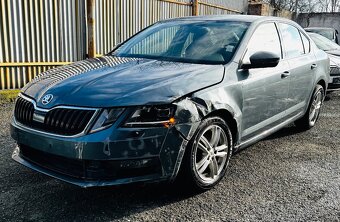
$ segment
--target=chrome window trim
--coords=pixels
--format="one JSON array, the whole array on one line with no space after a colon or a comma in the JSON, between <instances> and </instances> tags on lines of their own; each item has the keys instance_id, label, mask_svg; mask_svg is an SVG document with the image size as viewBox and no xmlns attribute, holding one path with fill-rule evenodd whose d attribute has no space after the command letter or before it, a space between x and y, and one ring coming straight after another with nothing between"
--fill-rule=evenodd
<instances>
[{"instance_id":1,"label":"chrome window trim","mask_svg":"<svg viewBox=\"0 0 340 222\"><path fill-rule=\"evenodd\" d=\"M26 126L22 124L17 121L14 115L13 116L13 120L16 126L17 126L23 129L37 133L45 134L45 135L63 138L76 138L81 136L86 135L86 133L89 129L92 123L97 116L101 109L97 108L87 108L83 107L65 106L57 106L50 109L44 109L37 107L36 102L32 99L20 93L19 96L20 97L32 103L34 107L34 109L39 111L46 112L46 113L54 109L61 108L71 109L82 110L91 110L95 111L93 115L87 124L82 132L74 135L63 135L52 133L47 132L31 128Z\"/></svg>"}]
</instances>

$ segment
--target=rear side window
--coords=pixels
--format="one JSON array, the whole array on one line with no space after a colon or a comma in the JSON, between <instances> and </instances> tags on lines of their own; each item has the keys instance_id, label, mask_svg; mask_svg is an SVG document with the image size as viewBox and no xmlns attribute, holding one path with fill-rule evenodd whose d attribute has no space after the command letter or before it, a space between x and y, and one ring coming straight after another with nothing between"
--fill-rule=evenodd
<instances>
[{"instance_id":1,"label":"rear side window","mask_svg":"<svg viewBox=\"0 0 340 222\"><path fill-rule=\"evenodd\" d=\"M276 26L274 23L266 23L261 25L254 31L254 32L248 44L248 46L246 54L245 54L243 62L246 63L250 63L250 59L249 61L250 56L257 52L262 51L270 52L280 56L280 58L282 54L281 51L281 45Z\"/></svg>"},{"instance_id":2,"label":"rear side window","mask_svg":"<svg viewBox=\"0 0 340 222\"><path fill-rule=\"evenodd\" d=\"M310 52L310 43L308 39L304 34L300 32L304 48L305 55L306 54Z\"/></svg>"},{"instance_id":3,"label":"rear side window","mask_svg":"<svg viewBox=\"0 0 340 222\"><path fill-rule=\"evenodd\" d=\"M279 25L282 35L282 40L284 44L285 54L287 58L290 58L297 57L304 54L305 53L304 48L300 34L298 30L298 29L293 26L288 24L280 23Z\"/></svg>"}]
</instances>

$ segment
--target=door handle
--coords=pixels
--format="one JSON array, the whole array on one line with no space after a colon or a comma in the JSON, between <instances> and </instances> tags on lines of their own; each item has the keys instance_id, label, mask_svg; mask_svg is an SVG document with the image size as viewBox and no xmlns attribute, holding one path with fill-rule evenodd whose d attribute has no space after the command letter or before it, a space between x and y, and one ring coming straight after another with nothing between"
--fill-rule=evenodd
<instances>
[{"instance_id":1,"label":"door handle","mask_svg":"<svg viewBox=\"0 0 340 222\"><path fill-rule=\"evenodd\" d=\"M282 79L286 78L290 76L290 72L288 71L286 71L282 73L281 76Z\"/></svg>"},{"instance_id":2,"label":"door handle","mask_svg":"<svg viewBox=\"0 0 340 222\"><path fill-rule=\"evenodd\" d=\"M311 69L313 69L317 68L317 64L312 64L311 67Z\"/></svg>"}]
</instances>

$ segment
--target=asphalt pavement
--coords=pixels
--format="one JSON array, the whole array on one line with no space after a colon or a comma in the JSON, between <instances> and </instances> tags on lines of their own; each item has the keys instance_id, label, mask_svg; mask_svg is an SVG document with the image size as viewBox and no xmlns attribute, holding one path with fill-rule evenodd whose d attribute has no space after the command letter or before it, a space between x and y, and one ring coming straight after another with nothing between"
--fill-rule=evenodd
<instances>
[{"instance_id":1,"label":"asphalt pavement","mask_svg":"<svg viewBox=\"0 0 340 222\"><path fill-rule=\"evenodd\" d=\"M139 185L84 189L58 181L28 169L11 160L11 153L16 145L9 135L9 124L13 103L1 104L0 112L0 221L157 221L340 221L340 93L333 93L328 101L324 104L321 116L315 127L309 131L301 132L293 125L289 126L233 156L226 176L216 188L200 194L188 194L180 191L180 188L165 184Z\"/></svg>"}]
</instances>

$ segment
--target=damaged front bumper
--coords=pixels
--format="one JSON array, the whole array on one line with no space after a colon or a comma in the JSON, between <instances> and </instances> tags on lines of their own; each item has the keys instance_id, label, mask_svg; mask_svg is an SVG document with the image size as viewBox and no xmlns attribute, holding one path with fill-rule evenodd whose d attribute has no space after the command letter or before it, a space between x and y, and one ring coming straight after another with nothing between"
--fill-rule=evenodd
<instances>
[{"instance_id":1,"label":"damaged front bumper","mask_svg":"<svg viewBox=\"0 0 340 222\"><path fill-rule=\"evenodd\" d=\"M192 127L199 124L193 124L190 128L189 124L177 125L176 127L166 128L111 128L91 134L73 138L62 138L57 136L41 134L22 127L14 121L12 121L11 128L11 135L16 140L18 145L13 152L12 158L19 163L27 167L47 175L69 183L83 187L103 186L124 184L136 182L153 182L174 179L177 174L188 141L183 132L188 133L192 132Z\"/></svg>"}]
</instances>

